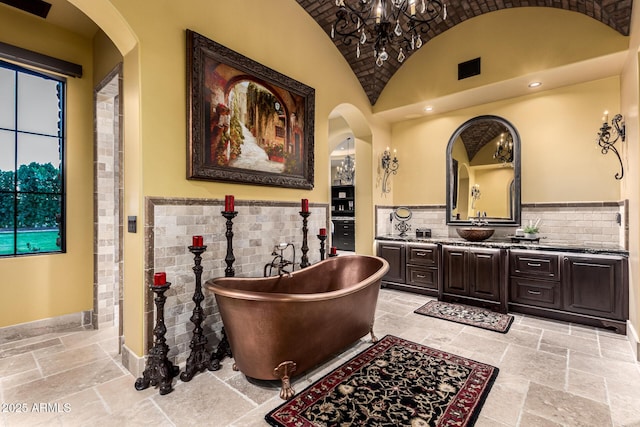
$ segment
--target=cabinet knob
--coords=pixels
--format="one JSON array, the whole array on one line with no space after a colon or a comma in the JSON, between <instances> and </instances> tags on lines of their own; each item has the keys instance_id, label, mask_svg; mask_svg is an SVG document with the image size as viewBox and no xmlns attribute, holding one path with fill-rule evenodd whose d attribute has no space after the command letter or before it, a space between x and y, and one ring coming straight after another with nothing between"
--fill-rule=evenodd
<instances>
[{"instance_id":1,"label":"cabinet knob","mask_svg":"<svg viewBox=\"0 0 640 427\"><path fill-rule=\"evenodd\" d=\"M416 252L416 256L425 256L428 255L424 252Z\"/></svg>"},{"instance_id":2,"label":"cabinet knob","mask_svg":"<svg viewBox=\"0 0 640 427\"><path fill-rule=\"evenodd\" d=\"M416 277L422 279L426 277L425 275L417 274Z\"/></svg>"},{"instance_id":3,"label":"cabinet knob","mask_svg":"<svg viewBox=\"0 0 640 427\"><path fill-rule=\"evenodd\" d=\"M541 295L541 293L542 292L538 291L527 290L527 293L533 295Z\"/></svg>"},{"instance_id":4,"label":"cabinet knob","mask_svg":"<svg viewBox=\"0 0 640 427\"><path fill-rule=\"evenodd\" d=\"M539 267L542 265L539 263L534 263L528 262L527 265L531 267Z\"/></svg>"}]
</instances>

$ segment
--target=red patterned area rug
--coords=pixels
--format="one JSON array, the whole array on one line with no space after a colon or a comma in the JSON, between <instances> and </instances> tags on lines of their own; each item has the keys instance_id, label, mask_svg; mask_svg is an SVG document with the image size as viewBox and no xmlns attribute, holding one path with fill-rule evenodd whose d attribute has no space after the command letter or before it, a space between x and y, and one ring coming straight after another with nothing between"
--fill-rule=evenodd
<instances>
[{"instance_id":1,"label":"red patterned area rug","mask_svg":"<svg viewBox=\"0 0 640 427\"><path fill-rule=\"evenodd\" d=\"M266 421L273 426L292 427L319 426L473 426L498 373L498 368L409 341L394 336L388 335L375 344L316 382L265 416Z\"/></svg>"},{"instance_id":2,"label":"red patterned area rug","mask_svg":"<svg viewBox=\"0 0 640 427\"><path fill-rule=\"evenodd\" d=\"M502 333L506 333L509 329L514 319L512 315L498 313L482 308L459 304L450 303L439 301L431 301L414 311L415 313L438 318L468 325L498 332Z\"/></svg>"}]
</instances>

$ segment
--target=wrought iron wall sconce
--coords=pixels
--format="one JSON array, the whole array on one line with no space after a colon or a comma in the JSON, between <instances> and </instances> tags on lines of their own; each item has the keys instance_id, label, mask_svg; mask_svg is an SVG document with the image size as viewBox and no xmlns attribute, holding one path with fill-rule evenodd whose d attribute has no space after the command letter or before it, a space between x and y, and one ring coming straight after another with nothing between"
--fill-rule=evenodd
<instances>
[{"instance_id":1,"label":"wrought iron wall sconce","mask_svg":"<svg viewBox=\"0 0 640 427\"><path fill-rule=\"evenodd\" d=\"M389 151L389 147L387 147L382 156L381 161L381 165L383 173L382 188L382 193L389 193L390 189L387 184L388 184L388 180L391 174L396 175L399 167L399 163L396 155L396 151L394 148L394 155L393 160Z\"/></svg>"},{"instance_id":2,"label":"wrought iron wall sconce","mask_svg":"<svg viewBox=\"0 0 640 427\"><path fill-rule=\"evenodd\" d=\"M608 113L606 110L604 114L602 127L598 133L598 145L601 149L601 153L606 155L610 150L614 152L620 163L621 172L614 175L617 180L623 179L624 171L622 160L619 151L616 149L615 144L620 138L623 143L625 140L625 123L622 114L616 114L611 121L611 127L608 123Z\"/></svg>"}]
</instances>

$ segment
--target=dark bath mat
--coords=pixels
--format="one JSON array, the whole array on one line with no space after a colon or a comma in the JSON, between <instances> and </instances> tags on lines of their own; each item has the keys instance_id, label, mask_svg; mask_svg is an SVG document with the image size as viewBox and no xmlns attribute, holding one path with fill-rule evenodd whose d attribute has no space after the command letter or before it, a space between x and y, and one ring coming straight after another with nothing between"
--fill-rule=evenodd
<instances>
[{"instance_id":1,"label":"dark bath mat","mask_svg":"<svg viewBox=\"0 0 640 427\"><path fill-rule=\"evenodd\" d=\"M383 339L311 385L288 401L267 414L265 418L269 425L283 427L329 425L397 426L401 425L432 426L469 426L473 425L498 373L498 368L393 336L387 335Z\"/></svg>"},{"instance_id":2,"label":"dark bath mat","mask_svg":"<svg viewBox=\"0 0 640 427\"><path fill-rule=\"evenodd\" d=\"M415 313L442 319L477 327L502 333L506 333L509 329L514 319L512 315L498 313L485 309L477 307L459 304L450 303L439 301L431 301L414 311Z\"/></svg>"}]
</instances>

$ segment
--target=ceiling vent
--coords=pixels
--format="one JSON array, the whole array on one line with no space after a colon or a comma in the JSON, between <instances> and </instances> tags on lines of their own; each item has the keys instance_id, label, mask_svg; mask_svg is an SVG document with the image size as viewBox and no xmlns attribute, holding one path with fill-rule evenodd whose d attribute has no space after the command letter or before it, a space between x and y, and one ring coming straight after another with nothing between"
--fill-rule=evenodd
<instances>
[{"instance_id":1,"label":"ceiling vent","mask_svg":"<svg viewBox=\"0 0 640 427\"><path fill-rule=\"evenodd\" d=\"M51 4L41 0L0 0L0 3L6 4L10 6L14 7L31 14L38 16L42 18L46 18L48 14L51 7Z\"/></svg>"},{"instance_id":2,"label":"ceiling vent","mask_svg":"<svg viewBox=\"0 0 640 427\"><path fill-rule=\"evenodd\" d=\"M460 80L481 74L481 58L479 57L474 59L464 62L458 64L458 80Z\"/></svg>"}]
</instances>

